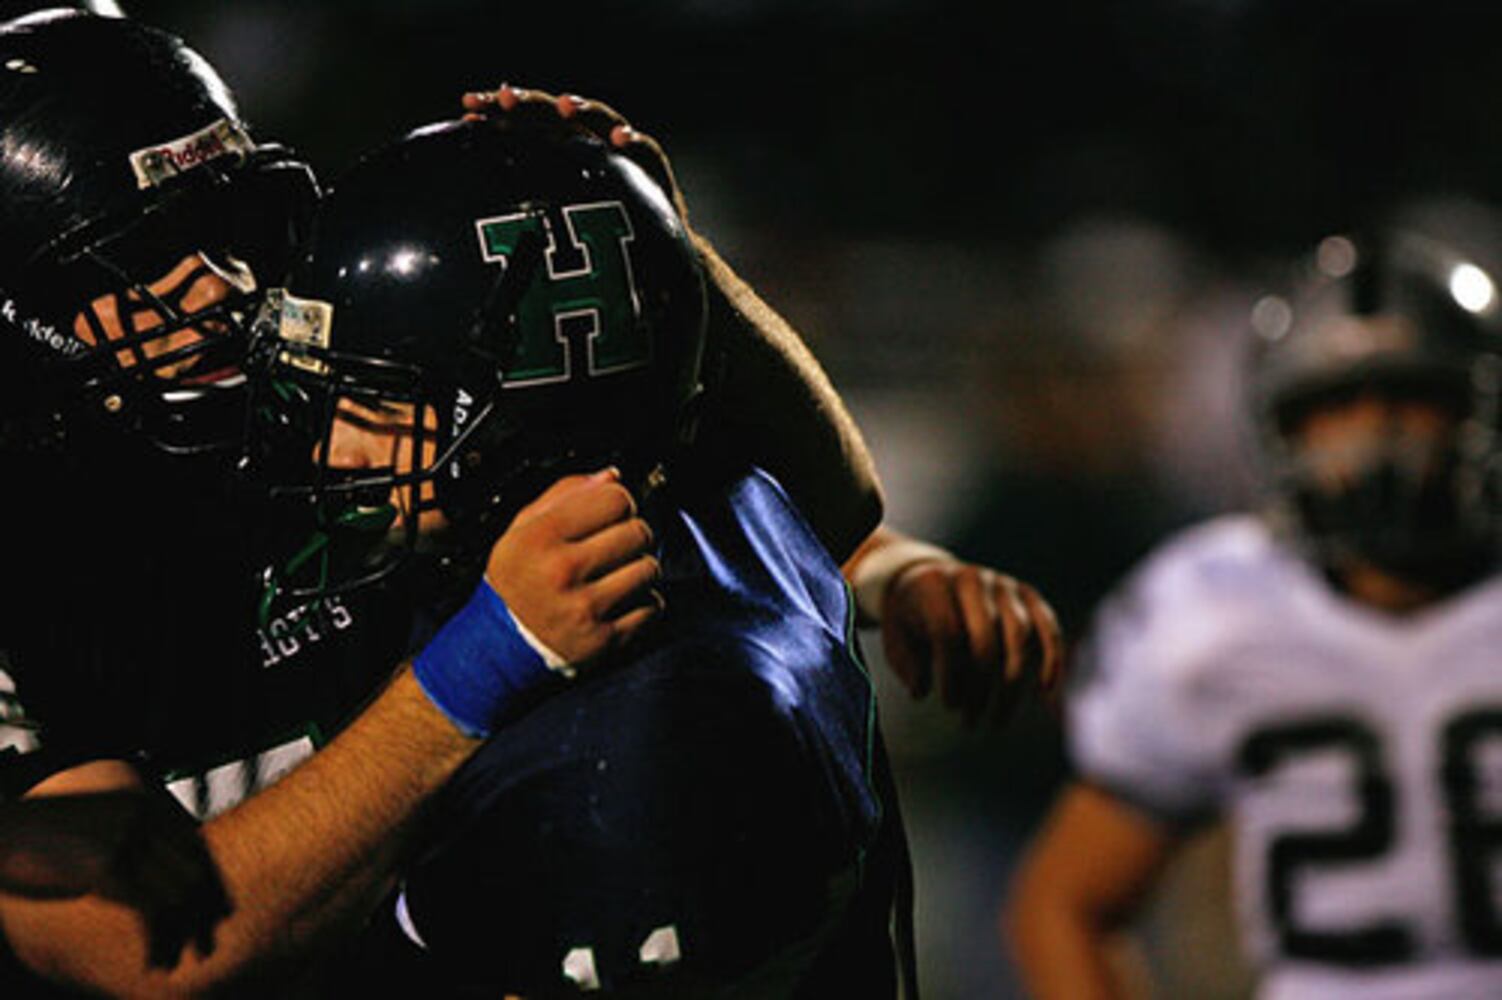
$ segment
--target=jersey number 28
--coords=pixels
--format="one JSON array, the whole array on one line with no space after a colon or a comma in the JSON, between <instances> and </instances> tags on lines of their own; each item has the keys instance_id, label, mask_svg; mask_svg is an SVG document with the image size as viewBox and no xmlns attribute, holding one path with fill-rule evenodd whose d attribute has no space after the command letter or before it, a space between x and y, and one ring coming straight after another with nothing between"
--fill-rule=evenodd
<instances>
[{"instance_id":1,"label":"jersey number 28","mask_svg":"<svg viewBox=\"0 0 1502 1000\"><path fill-rule=\"evenodd\" d=\"M1359 813L1351 825L1335 831L1285 833L1271 840L1266 870L1268 906L1285 954L1296 958L1358 966L1401 962L1412 958L1416 945L1411 929L1396 919L1384 919L1344 930L1314 930L1298 924L1293 896L1299 871L1378 859L1391 849L1395 838L1396 788L1383 764L1379 737L1367 724L1349 717L1330 716L1259 729L1243 742L1237 763L1243 776L1257 779L1303 755L1334 752L1347 754L1354 766ZM1460 713L1440 729L1440 790L1446 810L1449 877L1455 894L1461 939L1469 952L1481 957L1502 957L1502 921L1492 893L1492 863L1502 843L1502 815L1486 815L1480 806L1481 772L1477 765L1478 745L1488 738L1502 738L1502 707Z\"/></svg>"}]
</instances>

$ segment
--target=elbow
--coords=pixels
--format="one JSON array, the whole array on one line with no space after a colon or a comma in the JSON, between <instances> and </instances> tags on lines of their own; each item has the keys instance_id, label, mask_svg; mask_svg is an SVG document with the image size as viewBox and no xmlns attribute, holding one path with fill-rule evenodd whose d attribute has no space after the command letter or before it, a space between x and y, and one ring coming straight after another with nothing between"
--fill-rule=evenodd
<instances>
[{"instance_id":1,"label":"elbow","mask_svg":"<svg viewBox=\"0 0 1502 1000\"><path fill-rule=\"evenodd\" d=\"M804 509L816 533L837 564L846 565L867 540L881 527L885 514L885 502L879 481L873 475L864 477L843 492L837 505L828 503Z\"/></svg>"},{"instance_id":2,"label":"elbow","mask_svg":"<svg viewBox=\"0 0 1502 1000\"><path fill-rule=\"evenodd\" d=\"M862 538L870 534L884 521L886 514L886 505L884 493L879 482L873 477L863 491L857 505L856 515Z\"/></svg>"},{"instance_id":3,"label":"elbow","mask_svg":"<svg viewBox=\"0 0 1502 1000\"><path fill-rule=\"evenodd\" d=\"M999 912L996 929L1002 949L1020 965L1026 967L1033 952L1033 945L1040 934L1047 935L1047 925L1058 923L1058 911L1051 909L1047 895L1038 893L1026 879L1015 884Z\"/></svg>"},{"instance_id":4,"label":"elbow","mask_svg":"<svg viewBox=\"0 0 1502 1000\"><path fill-rule=\"evenodd\" d=\"M840 520L840 531L837 537L830 539L830 550L837 563L843 564L851 558L863 542L881 526L885 513L885 503L879 484L872 480L868 488L861 491L850 506L846 519Z\"/></svg>"},{"instance_id":5,"label":"elbow","mask_svg":"<svg viewBox=\"0 0 1502 1000\"><path fill-rule=\"evenodd\" d=\"M1057 877L1048 872L1024 868L1015 882L998 916L997 930L1003 949L1025 968L1047 962L1060 943L1094 941L1111 932L1120 922L1066 879Z\"/></svg>"},{"instance_id":6,"label":"elbow","mask_svg":"<svg viewBox=\"0 0 1502 1000\"><path fill-rule=\"evenodd\" d=\"M159 1000L163 998L206 998L264 996L265 983L250 966L224 961L224 956L200 956L188 945L171 968L149 964L144 957L145 941L137 942L123 934L113 940L68 940L65 934L44 941L17 935L9 941L18 960L39 979L65 989L132 1000Z\"/></svg>"},{"instance_id":7,"label":"elbow","mask_svg":"<svg viewBox=\"0 0 1502 1000\"><path fill-rule=\"evenodd\" d=\"M105 993L130 1000L160 1000L165 997L174 1000L222 1000L279 995L281 991L263 975L250 968L236 968L216 964L212 970L198 967L185 958L182 964L171 970L162 969L140 970L120 977L120 981L106 984Z\"/></svg>"}]
</instances>

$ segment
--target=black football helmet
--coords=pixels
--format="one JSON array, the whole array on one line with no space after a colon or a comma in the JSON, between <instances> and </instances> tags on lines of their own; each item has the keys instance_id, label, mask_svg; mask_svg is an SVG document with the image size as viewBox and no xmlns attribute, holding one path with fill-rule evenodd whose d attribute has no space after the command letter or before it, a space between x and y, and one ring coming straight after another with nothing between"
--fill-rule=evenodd
<instances>
[{"instance_id":1,"label":"black football helmet","mask_svg":"<svg viewBox=\"0 0 1502 1000\"><path fill-rule=\"evenodd\" d=\"M250 469L271 482L270 493L315 513L314 538L283 567L276 585L298 596L366 583L384 575L418 545L418 523L424 511L442 511L449 552L480 556L513 515L559 475L614 463L634 486L654 482L693 422L705 333L705 290L698 260L666 195L642 170L595 138L563 126L454 122L424 127L362 160L324 197L307 250L295 265L288 286L269 295L257 326ZM376 468L339 469L331 436L340 409L404 413L411 446ZM358 540L362 532L386 539L375 551Z\"/></svg>"},{"instance_id":2,"label":"black football helmet","mask_svg":"<svg viewBox=\"0 0 1502 1000\"><path fill-rule=\"evenodd\" d=\"M124 17L124 12L114 0L77 0L71 3L60 0L0 0L0 21L6 21L43 11L58 9L86 11L103 16Z\"/></svg>"},{"instance_id":3,"label":"black football helmet","mask_svg":"<svg viewBox=\"0 0 1502 1000\"><path fill-rule=\"evenodd\" d=\"M1279 512L1317 562L1330 568L1345 565L1355 557L1409 579L1447 590L1470 581L1494 563L1498 520L1497 501L1499 392L1502 388L1502 340L1496 325L1502 309L1496 277L1473 256L1435 238L1412 231L1388 230L1362 237L1334 236L1322 241L1297 292L1291 298L1265 297L1254 311L1248 399ZM1318 473L1293 434L1313 407L1371 391L1392 399L1422 399L1434 402L1454 419L1454 431L1437 443L1385 440L1377 450L1359 456L1356 475L1337 489Z\"/></svg>"},{"instance_id":4,"label":"black football helmet","mask_svg":"<svg viewBox=\"0 0 1502 1000\"><path fill-rule=\"evenodd\" d=\"M102 428L130 431L169 453L199 453L236 448L243 433L244 379L242 364L259 285L279 282L318 194L310 169L284 149L252 140L227 87L208 63L176 37L130 20L74 11L47 11L0 25L0 255L0 377L5 395L0 437L7 448L37 448ZM231 293L211 305L188 300L194 285L211 272L224 279Z\"/></svg>"}]
</instances>

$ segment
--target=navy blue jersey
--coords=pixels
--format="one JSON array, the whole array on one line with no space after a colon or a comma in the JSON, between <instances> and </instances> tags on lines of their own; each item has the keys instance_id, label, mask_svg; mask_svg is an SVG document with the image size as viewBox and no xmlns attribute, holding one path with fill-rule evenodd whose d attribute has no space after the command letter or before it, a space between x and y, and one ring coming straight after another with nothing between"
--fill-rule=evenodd
<instances>
[{"instance_id":1,"label":"navy blue jersey","mask_svg":"<svg viewBox=\"0 0 1502 1000\"><path fill-rule=\"evenodd\" d=\"M896 997L898 972L890 928L907 861L892 784L877 728L874 693L851 634L849 596L838 571L775 481L755 471L729 485L695 491L668 517L657 518L668 611L615 662L601 665L496 733L436 802L431 847L409 870L397 910L407 946L393 932L361 960L376 979L390 974L401 947L410 949L406 971L427 995L544 997L600 988L612 995Z\"/></svg>"}]
</instances>

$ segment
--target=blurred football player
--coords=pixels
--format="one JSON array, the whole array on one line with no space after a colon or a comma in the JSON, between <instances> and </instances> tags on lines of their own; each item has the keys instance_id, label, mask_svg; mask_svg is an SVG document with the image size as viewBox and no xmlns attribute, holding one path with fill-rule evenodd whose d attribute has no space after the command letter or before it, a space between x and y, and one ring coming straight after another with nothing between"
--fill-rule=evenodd
<instances>
[{"instance_id":1,"label":"blurred football player","mask_svg":"<svg viewBox=\"0 0 1502 1000\"><path fill-rule=\"evenodd\" d=\"M488 539L557 474L609 463L635 488L661 565L665 614L591 674L494 735L434 808L428 839L377 939L360 963L372 986L435 995L604 995L892 996L911 975L911 952L891 934L907 873L903 830L875 716L874 693L849 632L853 611L837 566L774 479L731 452L701 449L697 422L716 389L705 355L704 289L695 250L665 191L633 163L585 131L550 123L464 122L431 125L362 160L321 203L314 237L285 289L269 296L249 458L274 468L279 456L317 455L313 467L284 466L274 493L314 516L317 530L301 569L310 584L336 589L370 584L417 560L432 560L467 593Z\"/></svg>"},{"instance_id":2,"label":"blurred football player","mask_svg":"<svg viewBox=\"0 0 1502 1000\"><path fill-rule=\"evenodd\" d=\"M51 11L0 27L0 333L7 516L15 526L6 556L27 582L10 590L0 631L7 645L6 724L30 734L0 761L4 793L31 797L6 806L0 917L10 949L0 960L0 994L45 994L31 972L65 985L115 995L171 995L274 982L385 891L390 858L412 815L524 692L556 675L519 630L575 665L651 618L656 605L620 610L617 601L655 577L657 563L632 540L633 503L611 470L561 479L519 515L483 576L491 581L567 564L586 576L530 578L524 593L479 582L474 604L442 622L419 670L397 665L408 617L333 600L314 609L269 605L259 640L254 628L258 534L228 485L244 429L246 325L267 275L280 275L317 192L307 167L282 148L254 140L214 70L175 37L125 20ZM115 825L121 844L57 836L87 818ZM207 822L198 828L159 791L162 784ZM541 620L536 609L556 603L577 613ZM461 655L466 642L491 649L483 659Z\"/></svg>"},{"instance_id":3,"label":"blurred football player","mask_svg":"<svg viewBox=\"0 0 1502 1000\"><path fill-rule=\"evenodd\" d=\"M1191 824L1218 815L1232 827L1239 921L1265 997L1477 997L1502 995L1502 906L1492 874L1502 821L1494 791L1502 775L1502 676L1495 664L1502 633L1502 583L1496 575L1499 364L1495 278L1475 260L1431 236L1393 229L1359 241L1334 236L1320 245L1312 277L1297 295L1259 303L1248 395L1275 498L1266 514L1223 517L1166 542L1102 609L1069 703L1069 737L1081 781L1066 791L1019 875L1005 925L1030 987L1038 997L1105 997L1121 993L1106 952L1109 936L1126 922Z\"/></svg>"}]
</instances>

